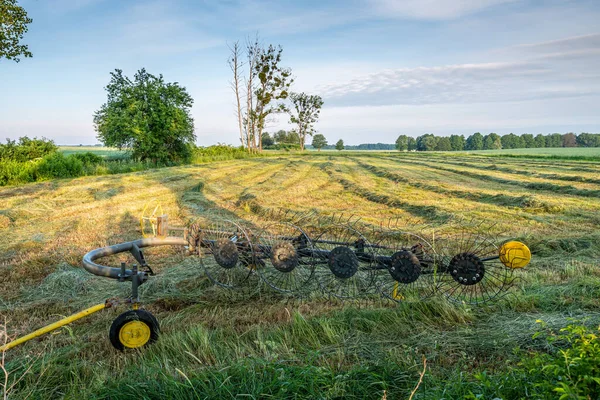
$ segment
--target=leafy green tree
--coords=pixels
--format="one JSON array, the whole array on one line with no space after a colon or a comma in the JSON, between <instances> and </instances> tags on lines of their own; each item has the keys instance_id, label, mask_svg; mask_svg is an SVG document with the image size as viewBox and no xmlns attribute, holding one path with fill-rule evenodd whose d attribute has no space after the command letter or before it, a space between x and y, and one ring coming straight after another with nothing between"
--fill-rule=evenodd
<instances>
[{"instance_id":1,"label":"leafy green tree","mask_svg":"<svg viewBox=\"0 0 600 400\"><path fill-rule=\"evenodd\" d=\"M289 144L295 144L299 146L300 144L300 140L299 136L297 132L293 130L290 130L287 134L286 138L286 142Z\"/></svg>"},{"instance_id":2,"label":"leafy green tree","mask_svg":"<svg viewBox=\"0 0 600 400\"><path fill-rule=\"evenodd\" d=\"M338 151L340 151L344 149L344 143L342 139L341 139L337 141L335 147Z\"/></svg>"},{"instance_id":3,"label":"leafy green tree","mask_svg":"<svg viewBox=\"0 0 600 400\"><path fill-rule=\"evenodd\" d=\"M321 134L317 134L313 136L312 145L313 147L318 149L319 152L320 150L320 149L328 145L326 138Z\"/></svg>"},{"instance_id":4,"label":"leafy green tree","mask_svg":"<svg viewBox=\"0 0 600 400\"><path fill-rule=\"evenodd\" d=\"M261 143L262 133L268 118L275 113L285 112L287 110L283 102L289 95L289 89L293 81L290 69L281 66L282 54L283 50L281 46L277 46L269 45L267 49L258 47L255 54L256 56L253 73L256 81L258 78L257 87L254 93L256 99L254 108L250 110L249 114L256 131L255 133L258 137L258 142ZM262 151L262 143L260 149Z\"/></svg>"},{"instance_id":5,"label":"leafy green tree","mask_svg":"<svg viewBox=\"0 0 600 400\"><path fill-rule=\"evenodd\" d=\"M465 144L465 139L463 135L452 135L450 136L450 140L451 146L453 151L460 151L464 150Z\"/></svg>"},{"instance_id":6,"label":"leafy green tree","mask_svg":"<svg viewBox=\"0 0 600 400\"><path fill-rule=\"evenodd\" d=\"M142 69L137 72L132 80L123 74L122 70L118 69L111 73L110 83L105 87L109 98L94 115L95 128L98 133L98 139L106 145L129 149L134 159L165 163L177 161L188 161L191 157L191 149L195 140L194 125L190 112L193 100L183 87L176 83L166 83L161 74L157 77Z\"/></svg>"},{"instance_id":7,"label":"leafy green tree","mask_svg":"<svg viewBox=\"0 0 600 400\"><path fill-rule=\"evenodd\" d=\"M411 137L409 137L408 140L408 149L409 151L413 151L417 149L417 143L415 138Z\"/></svg>"},{"instance_id":8,"label":"leafy green tree","mask_svg":"<svg viewBox=\"0 0 600 400\"><path fill-rule=\"evenodd\" d=\"M525 148L534 148L535 146L535 140L533 135L531 134L522 134L521 137L523 144Z\"/></svg>"},{"instance_id":9,"label":"leafy green tree","mask_svg":"<svg viewBox=\"0 0 600 400\"><path fill-rule=\"evenodd\" d=\"M558 133L554 133L552 134L547 136L546 139L546 147L550 147L554 148L558 147L562 147L562 135Z\"/></svg>"},{"instance_id":10,"label":"leafy green tree","mask_svg":"<svg viewBox=\"0 0 600 400\"><path fill-rule=\"evenodd\" d=\"M262 140L261 138L262 143L262 147L264 148L268 146L272 146L275 142L268 132L264 132L262 135Z\"/></svg>"},{"instance_id":11,"label":"leafy green tree","mask_svg":"<svg viewBox=\"0 0 600 400\"><path fill-rule=\"evenodd\" d=\"M24 35L28 30L28 26L32 21L23 7L19 6L16 0L0 0L0 59L4 58L18 62L20 61L19 56L28 57L32 57L32 53L29 51L28 46L20 43Z\"/></svg>"},{"instance_id":12,"label":"leafy green tree","mask_svg":"<svg viewBox=\"0 0 600 400\"><path fill-rule=\"evenodd\" d=\"M468 150L482 150L483 148L483 136L478 132L477 132L467 138L465 145L465 149Z\"/></svg>"},{"instance_id":13,"label":"leafy green tree","mask_svg":"<svg viewBox=\"0 0 600 400\"><path fill-rule=\"evenodd\" d=\"M483 140L483 149L488 150L493 150L500 149L502 148L501 139L499 135L495 133L491 133L487 135L486 135Z\"/></svg>"},{"instance_id":14,"label":"leafy green tree","mask_svg":"<svg viewBox=\"0 0 600 400\"><path fill-rule=\"evenodd\" d=\"M543 134L540 134L536 135L534 140L535 142L535 147L538 148L542 148L546 147L546 138Z\"/></svg>"},{"instance_id":15,"label":"leafy green tree","mask_svg":"<svg viewBox=\"0 0 600 400\"><path fill-rule=\"evenodd\" d=\"M285 143L287 138L287 132L284 130L280 130L273 134L273 138L275 143Z\"/></svg>"},{"instance_id":16,"label":"leafy green tree","mask_svg":"<svg viewBox=\"0 0 600 400\"><path fill-rule=\"evenodd\" d=\"M291 131L280 130L274 134L273 137L275 143L282 144L297 144L299 147L299 139L298 135L295 131L291 130Z\"/></svg>"},{"instance_id":17,"label":"leafy green tree","mask_svg":"<svg viewBox=\"0 0 600 400\"><path fill-rule=\"evenodd\" d=\"M575 134L573 133L568 133L564 135L563 136L562 147L576 147L577 145L577 138Z\"/></svg>"},{"instance_id":18,"label":"leafy green tree","mask_svg":"<svg viewBox=\"0 0 600 400\"><path fill-rule=\"evenodd\" d=\"M408 150L408 146L409 138L407 135L401 135L396 139L395 146L397 150L402 151Z\"/></svg>"},{"instance_id":19,"label":"leafy green tree","mask_svg":"<svg viewBox=\"0 0 600 400\"><path fill-rule=\"evenodd\" d=\"M452 150L452 146L449 138L447 137L442 137L438 138L437 143L435 149L437 151L450 151Z\"/></svg>"},{"instance_id":20,"label":"leafy green tree","mask_svg":"<svg viewBox=\"0 0 600 400\"><path fill-rule=\"evenodd\" d=\"M431 151L435 150L436 146L437 146L438 138L436 137L432 134L425 134L418 137L417 136L416 143L416 150L421 151Z\"/></svg>"},{"instance_id":21,"label":"leafy green tree","mask_svg":"<svg viewBox=\"0 0 600 400\"><path fill-rule=\"evenodd\" d=\"M294 109L290 111L290 123L297 125L295 130L298 134L301 150L304 150L305 141L307 136L311 136L316 132L314 125L318 120L323 101L321 97L317 95L308 95L304 93L290 93L290 99Z\"/></svg>"},{"instance_id":22,"label":"leafy green tree","mask_svg":"<svg viewBox=\"0 0 600 400\"><path fill-rule=\"evenodd\" d=\"M504 149L509 149L524 148L524 144L523 139L519 136L512 133L511 133L501 137L501 142L503 150Z\"/></svg>"},{"instance_id":23,"label":"leafy green tree","mask_svg":"<svg viewBox=\"0 0 600 400\"><path fill-rule=\"evenodd\" d=\"M600 147L600 134L582 133L581 134L577 136L577 144L582 147Z\"/></svg>"}]
</instances>

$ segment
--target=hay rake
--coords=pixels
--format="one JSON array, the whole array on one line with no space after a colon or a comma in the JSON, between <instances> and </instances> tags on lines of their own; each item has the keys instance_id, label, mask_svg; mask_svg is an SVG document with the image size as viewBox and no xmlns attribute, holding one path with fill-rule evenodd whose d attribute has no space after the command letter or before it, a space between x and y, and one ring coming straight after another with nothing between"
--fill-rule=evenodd
<instances>
[{"instance_id":1,"label":"hay rake","mask_svg":"<svg viewBox=\"0 0 600 400\"><path fill-rule=\"evenodd\" d=\"M381 295L395 302L421 301L438 293L455 302L477 305L494 302L505 295L515 280L514 271L527 265L532 255L525 244L513 240L498 246L488 231L461 226L447 234L425 233L407 232L389 228L367 229L368 233L362 233L358 223L347 221L315 221L308 218L296 218L296 222L278 222L259 228L229 220L197 221L184 228L170 227L160 205L146 206L140 221L145 238L92 250L83 257L83 266L89 273L132 283L132 296L122 301L111 299L84 315L121 303L128 303L132 308L115 319L110 330L110 342L118 349L142 347L158 339L159 323L153 315L140 308L138 289L154 273L144 258L143 248L168 245L185 247L189 255L197 258L206 275L213 283L226 289L245 290L256 286L258 281L283 294L301 297L320 292L326 296L343 300ZM137 262L128 269L124 262L117 268L96 263L100 258L128 251ZM46 326L16 343L8 348L48 331ZM73 321L68 318L52 325L58 327Z\"/></svg>"}]
</instances>

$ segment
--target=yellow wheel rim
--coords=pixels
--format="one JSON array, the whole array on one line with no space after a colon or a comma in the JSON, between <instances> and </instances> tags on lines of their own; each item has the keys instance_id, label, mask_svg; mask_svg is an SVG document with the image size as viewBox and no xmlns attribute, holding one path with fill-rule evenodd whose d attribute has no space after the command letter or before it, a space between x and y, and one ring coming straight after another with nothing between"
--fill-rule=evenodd
<instances>
[{"instance_id":1,"label":"yellow wheel rim","mask_svg":"<svg viewBox=\"0 0 600 400\"><path fill-rule=\"evenodd\" d=\"M531 258L531 253L529 248L524 244L520 242L516 241L511 241L501 245L499 253L500 260L506 267L515 269L516 268L523 268L530 262Z\"/></svg>"},{"instance_id":2,"label":"yellow wheel rim","mask_svg":"<svg viewBox=\"0 0 600 400\"><path fill-rule=\"evenodd\" d=\"M144 346L150 340L151 334L150 327L146 323L139 321L131 321L122 326L119 332L119 340L125 347L130 348L136 348Z\"/></svg>"},{"instance_id":3,"label":"yellow wheel rim","mask_svg":"<svg viewBox=\"0 0 600 400\"><path fill-rule=\"evenodd\" d=\"M158 216L164 215L163 210L161 204L154 200L147 203L144 208L142 214L140 218L140 224L142 232L143 237L157 237L157 232ZM149 224L151 229L150 233L147 224Z\"/></svg>"}]
</instances>

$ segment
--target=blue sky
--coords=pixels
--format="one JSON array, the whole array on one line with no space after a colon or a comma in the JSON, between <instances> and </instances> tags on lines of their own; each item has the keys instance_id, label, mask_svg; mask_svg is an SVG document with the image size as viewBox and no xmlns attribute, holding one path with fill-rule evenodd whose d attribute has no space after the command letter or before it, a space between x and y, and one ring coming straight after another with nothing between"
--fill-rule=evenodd
<instances>
[{"instance_id":1,"label":"blue sky","mask_svg":"<svg viewBox=\"0 0 600 400\"><path fill-rule=\"evenodd\" d=\"M16 138L24 135L53 138L57 144L97 144L91 116L107 98L104 89L111 71L118 67L130 76L141 67L184 85L195 100L193 110L198 144L239 143L232 92L229 87L228 44L258 32L263 42L283 45L285 66L291 67L295 77L294 90L323 96L325 103L317 129L333 143L341 138L348 144L372 142L394 142L399 133L415 136L430 132L440 135L495 132L502 133L600 132L600 0L421 0L271 1L249 0L197 1L20 0L33 20L25 40L35 57L16 62L0 60L0 138ZM283 116L267 129L290 128Z\"/></svg>"}]
</instances>

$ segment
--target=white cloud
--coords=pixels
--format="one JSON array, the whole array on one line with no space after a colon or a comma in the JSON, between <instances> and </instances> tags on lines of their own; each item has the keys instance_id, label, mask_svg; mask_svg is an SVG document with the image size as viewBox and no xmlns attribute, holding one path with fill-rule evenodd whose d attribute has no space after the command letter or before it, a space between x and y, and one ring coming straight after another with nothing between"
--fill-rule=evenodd
<instances>
[{"instance_id":1,"label":"white cloud","mask_svg":"<svg viewBox=\"0 0 600 400\"><path fill-rule=\"evenodd\" d=\"M549 42L519 46L516 49L524 61L518 61L394 69L383 70L344 82L322 86L321 91L327 103L335 106L364 105L462 103L516 101L549 98L582 96L600 94L600 71L597 67L600 63L600 35L588 35Z\"/></svg>"},{"instance_id":2,"label":"white cloud","mask_svg":"<svg viewBox=\"0 0 600 400\"><path fill-rule=\"evenodd\" d=\"M522 50L526 54L541 54L545 55L552 54L560 54L576 52L586 52L592 50L600 50L600 33L591 33L593 34L581 35L554 40L536 43L524 44L513 47L518 50Z\"/></svg>"},{"instance_id":3,"label":"white cloud","mask_svg":"<svg viewBox=\"0 0 600 400\"><path fill-rule=\"evenodd\" d=\"M368 0L376 13L387 18L402 18L421 19L436 20L455 19L466 15L475 13L484 9L506 3L513 2L517 0Z\"/></svg>"}]
</instances>

